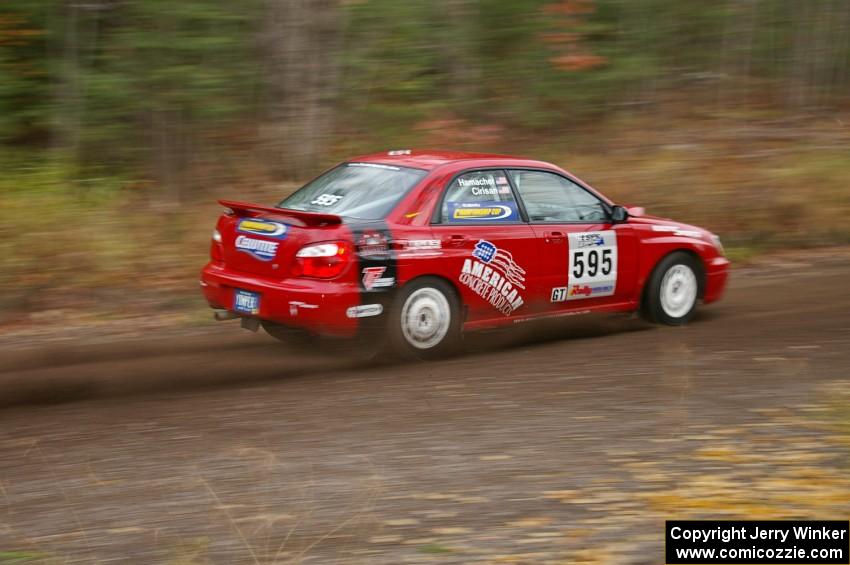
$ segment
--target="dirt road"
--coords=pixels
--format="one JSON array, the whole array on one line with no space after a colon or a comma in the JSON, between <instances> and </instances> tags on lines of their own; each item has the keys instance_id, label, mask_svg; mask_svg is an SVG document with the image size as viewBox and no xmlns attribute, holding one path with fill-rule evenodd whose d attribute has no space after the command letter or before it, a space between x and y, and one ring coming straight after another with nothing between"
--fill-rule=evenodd
<instances>
[{"instance_id":1,"label":"dirt road","mask_svg":"<svg viewBox=\"0 0 850 565\"><path fill-rule=\"evenodd\" d=\"M845 251L798 255L736 273L728 297L686 328L659 328L624 319L572 319L556 328L531 328L531 341L512 341L499 334L477 335L465 356L433 363L361 367L325 359L321 351L298 358L287 357L271 342L233 329L234 341L69 353L50 359L10 355L0 368L0 563L17 558L46 563L418 563L422 562L613 563L661 563L664 519L712 517L795 517L847 519L850 497L847 463L850 451L850 255Z\"/></svg>"}]
</instances>

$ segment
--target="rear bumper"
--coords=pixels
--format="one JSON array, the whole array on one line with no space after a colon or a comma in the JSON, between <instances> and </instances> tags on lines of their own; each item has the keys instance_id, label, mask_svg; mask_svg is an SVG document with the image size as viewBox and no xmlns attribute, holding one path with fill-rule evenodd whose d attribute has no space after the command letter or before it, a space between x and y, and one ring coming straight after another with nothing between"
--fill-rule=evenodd
<instances>
[{"instance_id":1,"label":"rear bumper","mask_svg":"<svg viewBox=\"0 0 850 565\"><path fill-rule=\"evenodd\" d=\"M275 280L234 270L210 262L202 270L200 280L204 295L211 308L233 311L234 289L240 289L259 293L261 297L258 318L308 330L314 333L341 336L353 336L357 331L360 320L348 316L348 309L360 305L360 291L356 284L334 281L325 281L309 279L295 279Z\"/></svg>"},{"instance_id":2,"label":"rear bumper","mask_svg":"<svg viewBox=\"0 0 850 565\"><path fill-rule=\"evenodd\" d=\"M710 260L706 266L706 284L703 298L703 302L707 304L719 300L722 296L725 290L728 280L730 263L725 257L720 256Z\"/></svg>"}]
</instances>

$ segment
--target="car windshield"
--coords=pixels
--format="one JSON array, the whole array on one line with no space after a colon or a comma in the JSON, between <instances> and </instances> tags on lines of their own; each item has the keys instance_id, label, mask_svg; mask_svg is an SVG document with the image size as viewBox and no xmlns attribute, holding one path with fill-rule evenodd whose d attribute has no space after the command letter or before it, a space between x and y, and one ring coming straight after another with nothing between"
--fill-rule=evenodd
<instances>
[{"instance_id":1,"label":"car windshield","mask_svg":"<svg viewBox=\"0 0 850 565\"><path fill-rule=\"evenodd\" d=\"M329 213L353 218L373 220L384 218L413 186L427 174L424 170L371 163L346 163L335 168L318 177L279 203L277 207L301 211Z\"/></svg>"}]
</instances>

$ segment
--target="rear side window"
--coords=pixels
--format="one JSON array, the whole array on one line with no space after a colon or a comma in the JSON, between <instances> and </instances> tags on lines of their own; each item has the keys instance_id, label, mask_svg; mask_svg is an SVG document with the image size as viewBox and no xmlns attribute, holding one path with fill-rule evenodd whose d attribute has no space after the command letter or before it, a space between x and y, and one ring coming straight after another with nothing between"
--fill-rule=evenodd
<instances>
[{"instance_id":1,"label":"rear side window","mask_svg":"<svg viewBox=\"0 0 850 565\"><path fill-rule=\"evenodd\" d=\"M277 207L301 211L329 213L352 218L372 220L385 218L408 191L416 185L426 174L424 170L371 163L346 163L327 172L309 183L279 203Z\"/></svg>"},{"instance_id":2,"label":"rear side window","mask_svg":"<svg viewBox=\"0 0 850 565\"><path fill-rule=\"evenodd\" d=\"M455 179L446 190L441 209L441 222L449 224L463 224L517 222L521 220L518 207L504 170L479 171L462 174Z\"/></svg>"},{"instance_id":3,"label":"rear side window","mask_svg":"<svg viewBox=\"0 0 850 565\"><path fill-rule=\"evenodd\" d=\"M597 197L571 181L557 174L539 171L509 170L512 180L526 209L530 222L602 222L607 220L607 211L603 204Z\"/></svg>"}]
</instances>

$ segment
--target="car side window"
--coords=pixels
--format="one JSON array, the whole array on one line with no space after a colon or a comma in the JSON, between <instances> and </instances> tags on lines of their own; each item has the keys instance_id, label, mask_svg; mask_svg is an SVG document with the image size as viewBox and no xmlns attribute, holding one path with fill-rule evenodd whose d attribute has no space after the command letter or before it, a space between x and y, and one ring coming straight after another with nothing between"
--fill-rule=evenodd
<instances>
[{"instance_id":1,"label":"car side window","mask_svg":"<svg viewBox=\"0 0 850 565\"><path fill-rule=\"evenodd\" d=\"M540 171L522 170L512 170L508 172L522 200L530 222L601 222L607 220L607 211L602 202L595 196L575 183L557 174Z\"/></svg>"},{"instance_id":2,"label":"car side window","mask_svg":"<svg viewBox=\"0 0 850 565\"><path fill-rule=\"evenodd\" d=\"M490 170L465 173L457 177L447 188L443 199L440 218L443 224L470 224L516 222L521 221L519 210L505 172L500 170Z\"/></svg>"}]
</instances>

